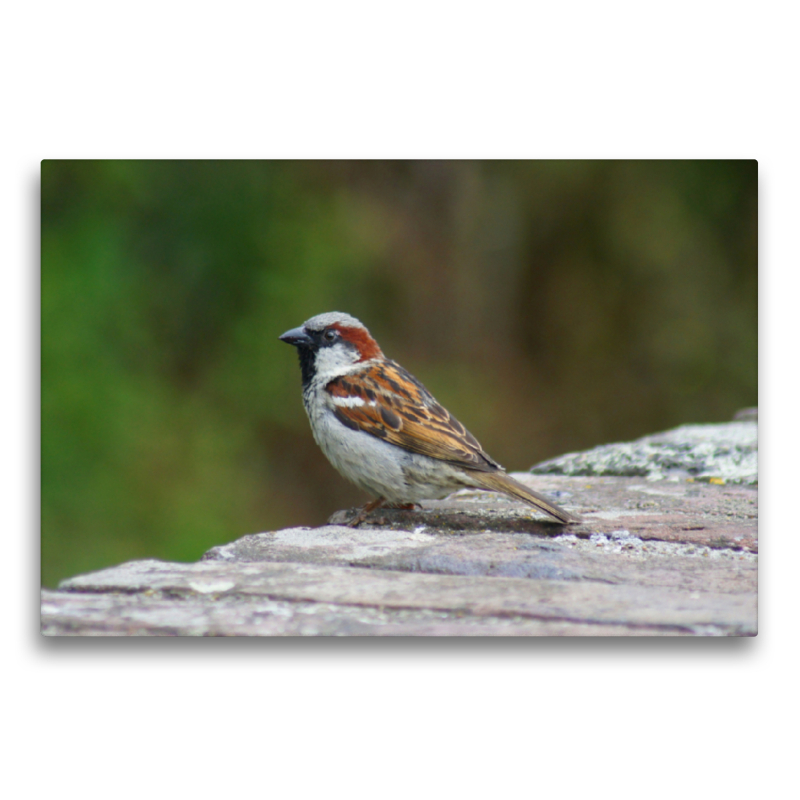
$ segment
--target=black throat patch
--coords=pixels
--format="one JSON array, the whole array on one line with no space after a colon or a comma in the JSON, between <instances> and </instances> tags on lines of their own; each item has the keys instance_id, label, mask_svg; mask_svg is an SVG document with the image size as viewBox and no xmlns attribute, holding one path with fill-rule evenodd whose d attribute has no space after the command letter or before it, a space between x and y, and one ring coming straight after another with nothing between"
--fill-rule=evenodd
<instances>
[{"instance_id":1,"label":"black throat patch","mask_svg":"<svg viewBox=\"0 0 800 800\"><path fill-rule=\"evenodd\" d=\"M300 362L302 381L302 386L303 390L307 389L313 378L315 370L314 366L315 364L316 350L309 347L298 347L297 350Z\"/></svg>"}]
</instances>

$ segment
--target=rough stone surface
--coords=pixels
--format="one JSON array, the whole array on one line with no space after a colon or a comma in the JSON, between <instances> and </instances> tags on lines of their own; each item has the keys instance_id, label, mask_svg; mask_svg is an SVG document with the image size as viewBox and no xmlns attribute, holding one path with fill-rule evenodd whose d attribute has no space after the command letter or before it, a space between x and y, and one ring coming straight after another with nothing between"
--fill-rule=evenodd
<instances>
[{"instance_id":1,"label":"rough stone surface","mask_svg":"<svg viewBox=\"0 0 800 800\"><path fill-rule=\"evenodd\" d=\"M515 478L550 496L566 508L579 514L584 521L564 527L525 505L495 493L464 490L445 500L424 502L421 512L390 509L377 511L363 527L424 532L440 530L452 533L474 531L497 533L531 533L549 538L567 532L586 538L594 534L610 535L623 529L640 539L757 552L757 491L754 487L693 482L652 482L629 478L595 477L591 479L570 477L534 476L527 473L513 473ZM351 510L333 514L329 522L337 525L352 515Z\"/></svg>"},{"instance_id":2,"label":"rough stone surface","mask_svg":"<svg viewBox=\"0 0 800 800\"><path fill-rule=\"evenodd\" d=\"M584 452L572 453L531 467L532 473L582 476L639 476L654 480L693 478L699 480L744 484L758 484L757 443L758 427L756 421L752 421L752 408L741 413L740 420L724 424L687 425L662 433L645 437L632 442L603 445Z\"/></svg>"},{"instance_id":3,"label":"rough stone surface","mask_svg":"<svg viewBox=\"0 0 800 800\"><path fill-rule=\"evenodd\" d=\"M740 634L755 633L746 621L755 617L755 597L749 593L702 592L583 581L537 580L518 578L443 575L291 563L241 563L203 562L195 564L179 564L140 560L63 582L62 590L118 595L137 594L171 598L178 606L183 598L196 607L198 598L238 598L330 604L358 608L434 611L478 618L500 617L637 628L648 627L660 632L711 630L717 633Z\"/></svg>"},{"instance_id":4,"label":"rough stone surface","mask_svg":"<svg viewBox=\"0 0 800 800\"><path fill-rule=\"evenodd\" d=\"M505 636L754 635L757 631L757 476L732 486L721 466L714 480L701 481L700 453L709 453L706 465L756 441L755 436L730 426L689 426L649 439L658 468L637 477L514 474L520 479L583 517L581 524L557 525L522 504L489 492L462 491L443 501L426 502L420 511L380 510L356 530L340 524L350 512L336 512L326 527L285 529L250 535L210 550L198 564L137 561L64 581L57 591L42 592L42 632L48 635L316 636L321 635ZM682 453L699 471L683 478L664 460L667 449ZM709 432L705 447L700 439L702 429Z\"/></svg>"},{"instance_id":5,"label":"rough stone surface","mask_svg":"<svg viewBox=\"0 0 800 800\"><path fill-rule=\"evenodd\" d=\"M44 591L42 601L42 630L45 635L118 636L512 636L671 636L685 634L687 630L532 619L514 615L478 616L457 612L426 609L399 609L248 597L199 596L177 600L174 596L157 592L131 594L103 593L70 593ZM691 632L708 635L720 635L725 632L716 627L698 628Z\"/></svg>"}]
</instances>

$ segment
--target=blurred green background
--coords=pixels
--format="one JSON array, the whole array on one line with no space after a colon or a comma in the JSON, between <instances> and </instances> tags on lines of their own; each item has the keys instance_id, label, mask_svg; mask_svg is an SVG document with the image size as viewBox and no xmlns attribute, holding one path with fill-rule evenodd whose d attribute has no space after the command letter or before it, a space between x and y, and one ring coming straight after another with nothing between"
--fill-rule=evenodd
<instances>
[{"instance_id":1,"label":"blurred green background","mask_svg":"<svg viewBox=\"0 0 800 800\"><path fill-rule=\"evenodd\" d=\"M314 444L302 406L297 354L276 337L322 311L343 310L363 320L387 353L420 378L502 464L515 471L565 452L653 433L685 422L728 421L738 408L757 404L757 163L753 161L353 161L349 162L147 161L43 161L42 188L42 581L48 586L69 575L141 557L194 561L215 544L279 526L321 524L334 511L369 499L338 476Z\"/></svg>"}]
</instances>

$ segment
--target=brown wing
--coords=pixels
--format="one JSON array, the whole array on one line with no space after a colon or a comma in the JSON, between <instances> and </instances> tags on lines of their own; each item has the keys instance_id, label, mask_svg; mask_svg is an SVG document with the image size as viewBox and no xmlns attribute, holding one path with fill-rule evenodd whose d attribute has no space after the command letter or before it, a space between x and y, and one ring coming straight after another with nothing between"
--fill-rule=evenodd
<instances>
[{"instance_id":1,"label":"brown wing","mask_svg":"<svg viewBox=\"0 0 800 800\"><path fill-rule=\"evenodd\" d=\"M370 365L363 370L331 381L326 388L334 401L336 418L350 428L368 433L405 449L474 470L491 472L502 468L485 453L476 439L445 409L438 403L423 385L395 362L388 361Z\"/></svg>"}]
</instances>

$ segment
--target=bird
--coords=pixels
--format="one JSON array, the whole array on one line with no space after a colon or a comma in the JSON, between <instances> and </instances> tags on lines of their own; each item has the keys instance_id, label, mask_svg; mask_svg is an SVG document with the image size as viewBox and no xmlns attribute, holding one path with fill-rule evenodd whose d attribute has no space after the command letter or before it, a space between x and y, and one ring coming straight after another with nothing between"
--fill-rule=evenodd
<instances>
[{"instance_id":1,"label":"bird","mask_svg":"<svg viewBox=\"0 0 800 800\"><path fill-rule=\"evenodd\" d=\"M330 462L341 475L374 497L347 524L355 528L379 507L414 508L423 500L440 499L460 489L471 488L500 492L525 502L563 524L577 522L581 519L508 475L502 466L485 452L475 437L433 397L423 384L396 362L387 358L365 326L357 318L342 312L326 312L310 318L299 327L287 331L278 338L298 350L301 372L303 401L314 439Z\"/></svg>"}]
</instances>

